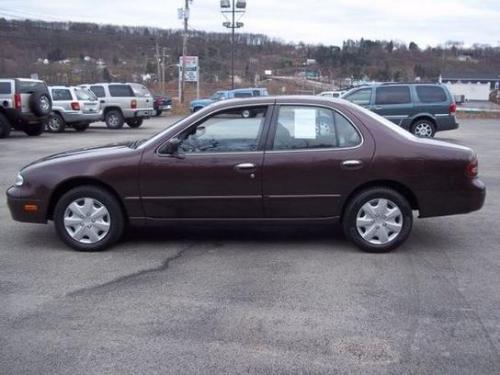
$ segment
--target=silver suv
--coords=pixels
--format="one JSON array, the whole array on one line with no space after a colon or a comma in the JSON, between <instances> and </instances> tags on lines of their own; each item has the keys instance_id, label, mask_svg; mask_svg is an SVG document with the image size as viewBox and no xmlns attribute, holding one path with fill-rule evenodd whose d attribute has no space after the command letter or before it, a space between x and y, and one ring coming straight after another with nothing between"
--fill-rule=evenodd
<instances>
[{"instance_id":1,"label":"silver suv","mask_svg":"<svg viewBox=\"0 0 500 375\"><path fill-rule=\"evenodd\" d=\"M8 137L12 128L16 130L24 131L28 136L38 136L43 132L44 124L52 109L52 103L47 86L44 81L29 79L16 78L14 79L0 79L0 138L4 138Z\"/></svg>"},{"instance_id":2,"label":"silver suv","mask_svg":"<svg viewBox=\"0 0 500 375\"><path fill-rule=\"evenodd\" d=\"M53 103L52 112L47 121L47 130L50 132L63 132L67 126L73 127L76 131L80 132L85 131L92 122L100 121L102 117L102 113L98 99L90 90L80 87L56 86L50 86L49 90Z\"/></svg>"},{"instance_id":3,"label":"silver suv","mask_svg":"<svg viewBox=\"0 0 500 375\"><path fill-rule=\"evenodd\" d=\"M132 128L136 128L142 125L143 119L148 118L153 115L153 99L145 87L137 84L123 83L96 83L98 84L82 85L80 87L88 88L96 95L100 102L103 113L103 119L106 123L107 127L111 129L119 129L125 123ZM149 95L142 95L136 94L138 85L141 89L146 90Z\"/></svg>"}]
</instances>

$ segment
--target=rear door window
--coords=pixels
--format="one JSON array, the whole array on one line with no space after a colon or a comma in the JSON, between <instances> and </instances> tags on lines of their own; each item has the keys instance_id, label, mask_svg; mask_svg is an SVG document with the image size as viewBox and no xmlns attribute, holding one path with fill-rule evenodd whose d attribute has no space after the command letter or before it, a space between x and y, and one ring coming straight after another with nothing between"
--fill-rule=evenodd
<instances>
[{"instance_id":1,"label":"rear door window","mask_svg":"<svg viewBox=\"0 0 500 375\"><path fill-rule=\"evenodd\" d=\"M319 107L297 106L280 106L276 127L276 132L273 145L273 150L298 150L330 148L342 148L355 147L361 143L361 137L350 121L340 114L327 108Z\"/></svg>"},{"instance_id":2,"label":"rear door window","mask_svg":"<svg viewBox=\"0 0 500 375\"><path fill-rule=\"evenodd\" d=\"M375 104L378 105L385 105L404 104L411 103L410 90L408 86L390 86L386 87L379 87L376 89Z\"/></svg>"},{"instance_id":3,"label":"rear door window","mask_svg":"<svg viewBox=\"0 0 500 375\"><path fill-rule=\"evenodd\" d=\"M95 97L101 98L106 96L105 91L103 86L99 86L93 85L95 86L90 86L90 90L97 96Z\"/></svg>"},{"instance_id":4,"label":"rear door window","mask_svg":"<svg viewBox=\"0 0 500 375\"><path fill-rule=\"evenodd\" d=\"M52 99L55 101L70 101L72 100L72 96L70 90L68 89L52 89Z\"/></svg>"},{"instance_id":5,"label":"rear door window","mask_svg":"<svg viewBox=\"0 0 500 375\"><path fill-rule=\"evenodd\" d=\"M416 91L420 102L425 103L436 103L443 102L447 101L447 97L445 92L442 87L436 86L416 86Z\"/></svg>"},{"instance_id":6,"label":"rear door window","mask_svg":"<svg viewBox=\"0 0 500 375\"><path fill-rule=\"evenodd\" d=\"M0 82L0 94L11 94L11 84L8 82Z\"/></svg>"},{"instance_id":7,"label":"rear door window","mask_svg":"<svg viewBox=\"0 0 500 375\"><path fill-rule=\"evenodd\" d=\"M364 105L370 105L371 101L372 90L371 88L367 88L365 89L361 89L354 92L346 96L345 99L355 104L363 106Z\"/></svg>"},{"instance_id":8,"label":"rear door window","mask_svg":"<svg viewBox=\"0 0 500 375\"><path fill-rule=\"evenodd\" d=\"M108 86L110 94L113 97L135 97L134 93L132 89L129 85L110 85Z\"/></svg>"}]
</instances>

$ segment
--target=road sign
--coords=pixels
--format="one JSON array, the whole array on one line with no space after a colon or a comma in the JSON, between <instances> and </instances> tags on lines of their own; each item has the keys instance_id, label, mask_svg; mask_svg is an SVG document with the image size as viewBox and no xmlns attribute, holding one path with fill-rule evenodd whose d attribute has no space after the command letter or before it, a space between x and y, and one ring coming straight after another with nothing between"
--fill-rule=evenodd
<instances>
[{"instance_id":1,"label":"road sign","mask_svg":"<svg viewBox=\"0 0 500 375\"><path fill-rule=\"evenodd\" d=\"M199 80L199 63L198 56L186 56L185 61L185 68L184 77L186 82L198 82ZM179 59L179 69L181 72L183 64L183 60L182 55Z\"/></svg>"}]
</instances>

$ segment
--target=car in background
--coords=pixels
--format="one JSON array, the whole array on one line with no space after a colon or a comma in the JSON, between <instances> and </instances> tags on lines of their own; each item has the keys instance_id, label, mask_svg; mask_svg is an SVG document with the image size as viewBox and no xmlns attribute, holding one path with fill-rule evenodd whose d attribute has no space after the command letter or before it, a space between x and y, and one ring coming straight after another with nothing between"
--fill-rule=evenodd
<instances>
[{"instance_id":1,"label":"car in background","mask_svg":"<svg viewBox=\"0 0 500 375\"><path fill-rule=\"evenodd\" d=\"M456 120L456 102L445 85L430 83L383 83L355 88L342 95L343 99L366 108L384 117L419 137L433 137L439 131L457 129L459 125Z\"/></svg>"},{"instance_id":2,"label":"car in background","mask_svg":"<svg viewBox=\"0 0 500 375\"><path fill-rule=\"evenodd\" d=\"M142 126L143 120L153 116L153 99L148 89L144 86L140 84L130 83L98 83L81 85L80 87L86 88L92 91L99 100L103 113L102 118L109 129L118 129L122 128L125 122L130 128L136 128Z\"/></svg>"},{"instance_id":3,"label":"car in background","mask_svg":"<svg viewBox=\"0 0 500 375\"><path fill-rule=\"evenodd\" d=\"M325 91L318 94L317 95L317 96L328 97L336 98L340 98L344 92L345 91Z\"/></svg>"},{"instance_id":4,"label":"car in background","mask_svg":"<svg viewBox=\"0 0 500 375\"><path fill-rule=\"evenodd\" d=\"M266 88L240 88L242 89L226 90L221 90L216 92L211 96L209 98L193 100L190 105L191 112L195 112L211 104L219 101L224 100L235 98L245 98L252 97L269 96L268 92Z\"/></svg>"},{"instance_id":5,"label":"car in background","mask_svg":"<svg viewBox=\"0 0 500 375\"><path fill-rule=\"evenodd\" d=\"M163 112L172 110L172 101L171 97L159 95L155 95L154 98L153 106L154 112L154 116L160 116Z\"/></svg>"},{"instance_id":6,"label":"car in background","mask_svg":"<svg viewBox=\"0 0 500 375\"><path fill-rule=\"evenodd\" d=\"M222 101L195 113L149 139L65 152L43 158L21 169L14 184L7 192L7 201L13 220L43 224L53 219L55 229L63 242L79 251L98 251L109 247L119 239L127 225L226 222L292 222L323 223L340 221L346 237L363 250L383 253L403 244L410 234L416 210L420 218L468 213L482 208L486 193L485 186L478 177L478 158L470 148L436 140L418 138L376 114L346 101L309 96L284 96ZM246 111L255 113L253 117L241 116Z\"/></svg>"},{"instance_id":7,"label":"car in background","mask_svg":"<svg viewBox=\"0 0 500 375\"><path fill-rule=\"evenodd\" d=\"M52 103L47 85L44 81L31 79L17 78L9 78L7 79L0 79L0 138L5 138L9 136L12 128L24 132L29 136L39 136L43 132L45 122L52 110Z\"/></svg>"},{"instance_id":8,"label":"car in background","mask_svg":"<svg viewBox=\"0 0 500 375\"><path fill-rule=\"evenodd\" d=\"M46 127L47 131L56 133L63 132L67 127L71 127L78 132L82 132L86 130L90 124L101 120L102 116L102 112L100 108L100 104L96 96L89 90L83 87L69 86L49 86L49 91L53 103L52 112L49 116L46 122Z\"/></svg>"}]
</instances>

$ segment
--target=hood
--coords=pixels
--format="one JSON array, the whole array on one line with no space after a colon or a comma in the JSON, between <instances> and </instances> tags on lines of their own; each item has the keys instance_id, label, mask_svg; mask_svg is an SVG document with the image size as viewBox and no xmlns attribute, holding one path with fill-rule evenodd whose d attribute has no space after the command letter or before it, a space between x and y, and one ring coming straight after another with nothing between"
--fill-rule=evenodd
<instances>
[{"instance_id":1,"label":"hood","mask_svg":"<svg viewBox=\"0 0 500 375\"><path fill-rule=\"evenodd\" d=\"M205 106L214 103L214 101L208 98L203 98L205 99L199 99L191 101L191 106L200 105Z\"/></svg>"},{"instance_id":2,"label":"hood","mask_svg":"<svg viewBox=\"0 0 500 375\"><path fill-rule=\"evenodd\" d=\"M84 159L100 159L107 158L125 151L133 151L133 142L123 142L121 143L117 143L94 147L89 147L66 151L48 156L37 160L23 167L21 171L23 171L32 167L44 164L50 164L65 161L63 162L74 160L82 161Z\"/></svg>"}]
</instances>

